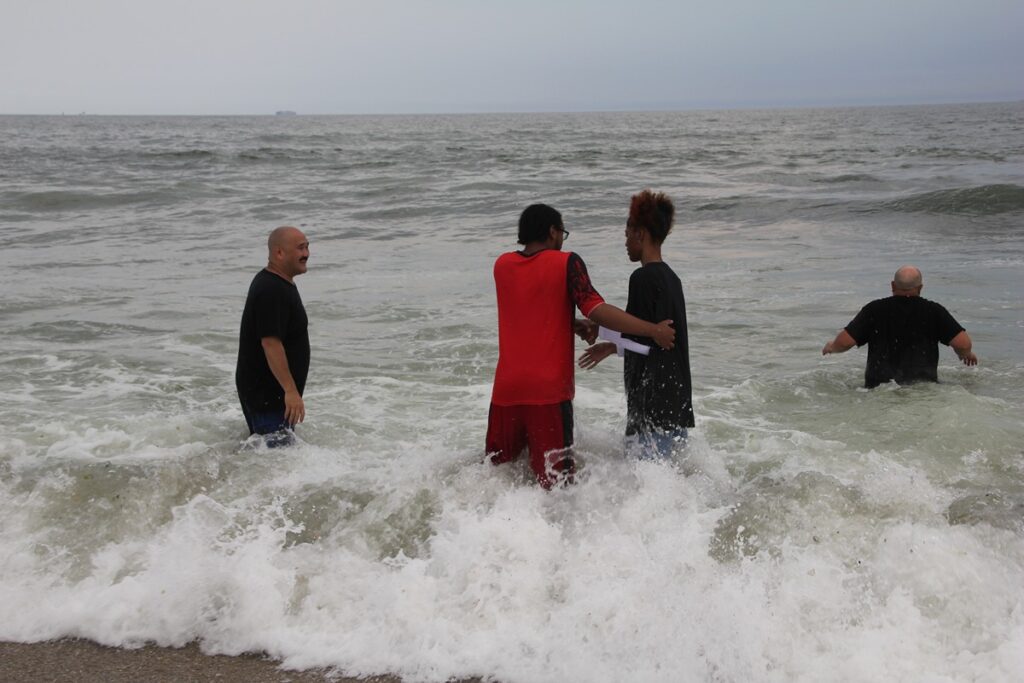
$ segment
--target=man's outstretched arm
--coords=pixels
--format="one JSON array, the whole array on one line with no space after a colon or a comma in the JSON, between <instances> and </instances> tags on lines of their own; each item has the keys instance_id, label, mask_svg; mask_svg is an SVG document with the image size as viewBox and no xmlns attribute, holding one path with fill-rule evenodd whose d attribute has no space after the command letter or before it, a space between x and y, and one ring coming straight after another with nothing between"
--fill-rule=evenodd
<instances>
[{"instance_id":1,"label":"man's outstretched arm","mask_svg":"<svg viewBox=\"0 0 1024 683\"><path fill-rule=\"evenodd\" d=\"M964 364L970 366L977 365L978 361L977 357L972 351L972 341L966 331L961 331L950 341L950 345Z\"/></svg>"},{"instance_id":2,"label":"man's outstretched arm","mask_svg":"<svg viewBox=\"0 0 1024 683\"><path fill-rule=\"evenodd\" d=\"M822 350L822 355L826 355L834 353L843 353L856 345L856 340L844 329L838 333L834 339L826 343Z\"/></svg>"},{"instance_id":3,"label":"man's outstretched arm","mask_svg":"<svg viewBox=\"0 0 1024 683\"><path fill-rule=\"evenodd\" d=\"M673 349L675 340L675 332L672 326L673 323L671 319L653 323L637 318L610 304L602 303L590 311L588 317L593 321L606 328L622 333L652 338L662 349Z\"/></svg>"}]
</instances>

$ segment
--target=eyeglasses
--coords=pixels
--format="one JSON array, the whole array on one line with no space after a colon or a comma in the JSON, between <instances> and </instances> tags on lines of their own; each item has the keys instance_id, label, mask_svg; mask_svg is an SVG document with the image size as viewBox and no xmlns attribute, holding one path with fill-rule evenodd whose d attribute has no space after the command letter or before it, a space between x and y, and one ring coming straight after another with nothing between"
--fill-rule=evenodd
<instances>
[{"instance_id":1,"label":"eyeglasses","mask_svg":"<svg viewBox=\"0 0 1024 683\"><path fill-rule=\"evenodd\" d=\"M570 232L563 227L559 227L558 229L563 235L563 240L568 238L570 236Z\"/></svg>"}]
</instances>

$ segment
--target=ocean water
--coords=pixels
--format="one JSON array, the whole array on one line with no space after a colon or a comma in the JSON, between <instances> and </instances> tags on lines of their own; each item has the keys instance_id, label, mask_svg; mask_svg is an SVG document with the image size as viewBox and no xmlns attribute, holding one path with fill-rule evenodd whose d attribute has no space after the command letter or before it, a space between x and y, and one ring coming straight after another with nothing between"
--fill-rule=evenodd
<instances>
[{"instance_id":1,"label":"ocean water","mask_svg":"<svg viewBox=\"0 0 1024 683\"><path fill-rule=\"evenodd\" d=\"M244 117L204 118L0 117L0 331L0 639L29 642L69 636L122 646L199 642L207 653L266 651L291 667L334 666L351 674L392 672L415 682L477 676L509 683L659 681L1018 681L1024 666L1024 103L962 106L713 112L385 117ZM663 252L687 292L697 428L672 465L625 461L621 441L625 410L618 358L577 376L576 435L582 469L577 486L545 494L520 463L496 468L480 462L497 342L491 264L514 245L518 212L536 200L559 207L600 293L624 306L629 272L622 235L630 194L646 187L670 193L678 218ZM298 446L273 451L247 438L232 384L239 319L248 282L265 261L265 236L277 224L298 224L312 240L309 272L297 279L311 322L312 364ZM981 364L969 369L943 348L939 384L862 389L864 350L823 358L819 348L869 300L886 295L893 271L906 262L924 270L924 296L942 302L970 332Z\"/></svg>"}]
</instances>

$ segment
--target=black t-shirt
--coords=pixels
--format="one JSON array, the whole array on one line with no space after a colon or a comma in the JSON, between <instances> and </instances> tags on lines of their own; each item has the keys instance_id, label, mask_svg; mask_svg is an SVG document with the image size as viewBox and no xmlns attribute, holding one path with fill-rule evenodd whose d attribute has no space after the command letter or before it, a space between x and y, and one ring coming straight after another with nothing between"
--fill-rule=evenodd
<instances>
[{"instance_id":1,"label":"black t-shirt","mask_svg":"<svg viewBox=\"0 0 1024 683\"><path fill-rule=\"evenodd\" d=\"M649 355L645 356L628 351L624 352L624 377L627 402L627 435L655 430L665 431L694 426L688 336L684 295L680 280L668 265L662 262L653 262L635 270L630 277L627 312L646 321L657 323L666 319L673 319L676 336L674 349L666 351L657 346L651 338L624 335L628 338L651 347Z\"/></svg>"},{"instance_id":2,"label":"black t-shirt","mask_svg":"<svg viewBox=\"0 0 1024 683\"><path fill-rule=\"evenodd\" d=\"M867 303L845 329L859 346L869 344L864 384L869 388L894 380L900 384L922 381L937 381L938 342L946 345L964 329L942 305L917 296L892 296Z\"/></svg>"},{"instance_id":3,"label":"black t-shirt","mask_svg":"<svg viewBox=\"0 0 1024 683\"><path fill-rule=\"evenodd\" d=\"M238 357L236 368L236 386L240 395L253 405L274 409L283 408L284 391L271 372L261 342L263 337L276 337L282 341L290 371L300 394L304 391L309 366L310 350L308 331L308 319L297 286L267 270L262 270L252 279L242 316Z\"/></svg>"}]
</instances>

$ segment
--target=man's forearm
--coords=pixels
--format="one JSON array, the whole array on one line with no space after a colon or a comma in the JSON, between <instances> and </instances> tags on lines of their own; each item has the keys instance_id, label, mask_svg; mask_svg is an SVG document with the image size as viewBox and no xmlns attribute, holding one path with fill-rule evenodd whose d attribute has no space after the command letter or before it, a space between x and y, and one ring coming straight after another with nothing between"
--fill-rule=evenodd
<instances>
[{"instance_id":1,"label":"man's forearm","mask_svg":"<svg viewBox=\"0 0 1024 683\"><path fill-rule=\"evenodd\" d=\"M832 341L827 342L822 350L822 355L827 355L833 353L843 353L856 345L856 340L843 328Z\"/></svg>"},{"instance_id":2,"label":"man's forearm","mask_svg":"<svg viewBox=\"0 0 1024 683\"><path fill-rule=\"evenodd\" d=\"M595 322L604 327L618 332L637 336L654 337L657 328L656 324L637 318L610 304L602 303L593 309L588 317Z\"/></svg>"},{"instance_id":3,"label":"man's forearm","mask_svg":"<svg viewBox=\"0 0 1024 683\"><path fill-rule=\"evenodd\" d=\"M966 331L961 331L950 341L950 345L959 356L963 356L970 353L972 350L972 341Z\"/></svg>"},{"instance_id":4,"label":"man's forearm","mask_svg":"<svg viewBox=\"0 0 1024 683\"><path fill-rule=\"evenodd\" d=\"M978 362L977 356L972 352L972 341L966 331L962 331L950 341L950 345L954 350L960 360L967 365L976 365Z\"/></svg>"}]
</instances>

